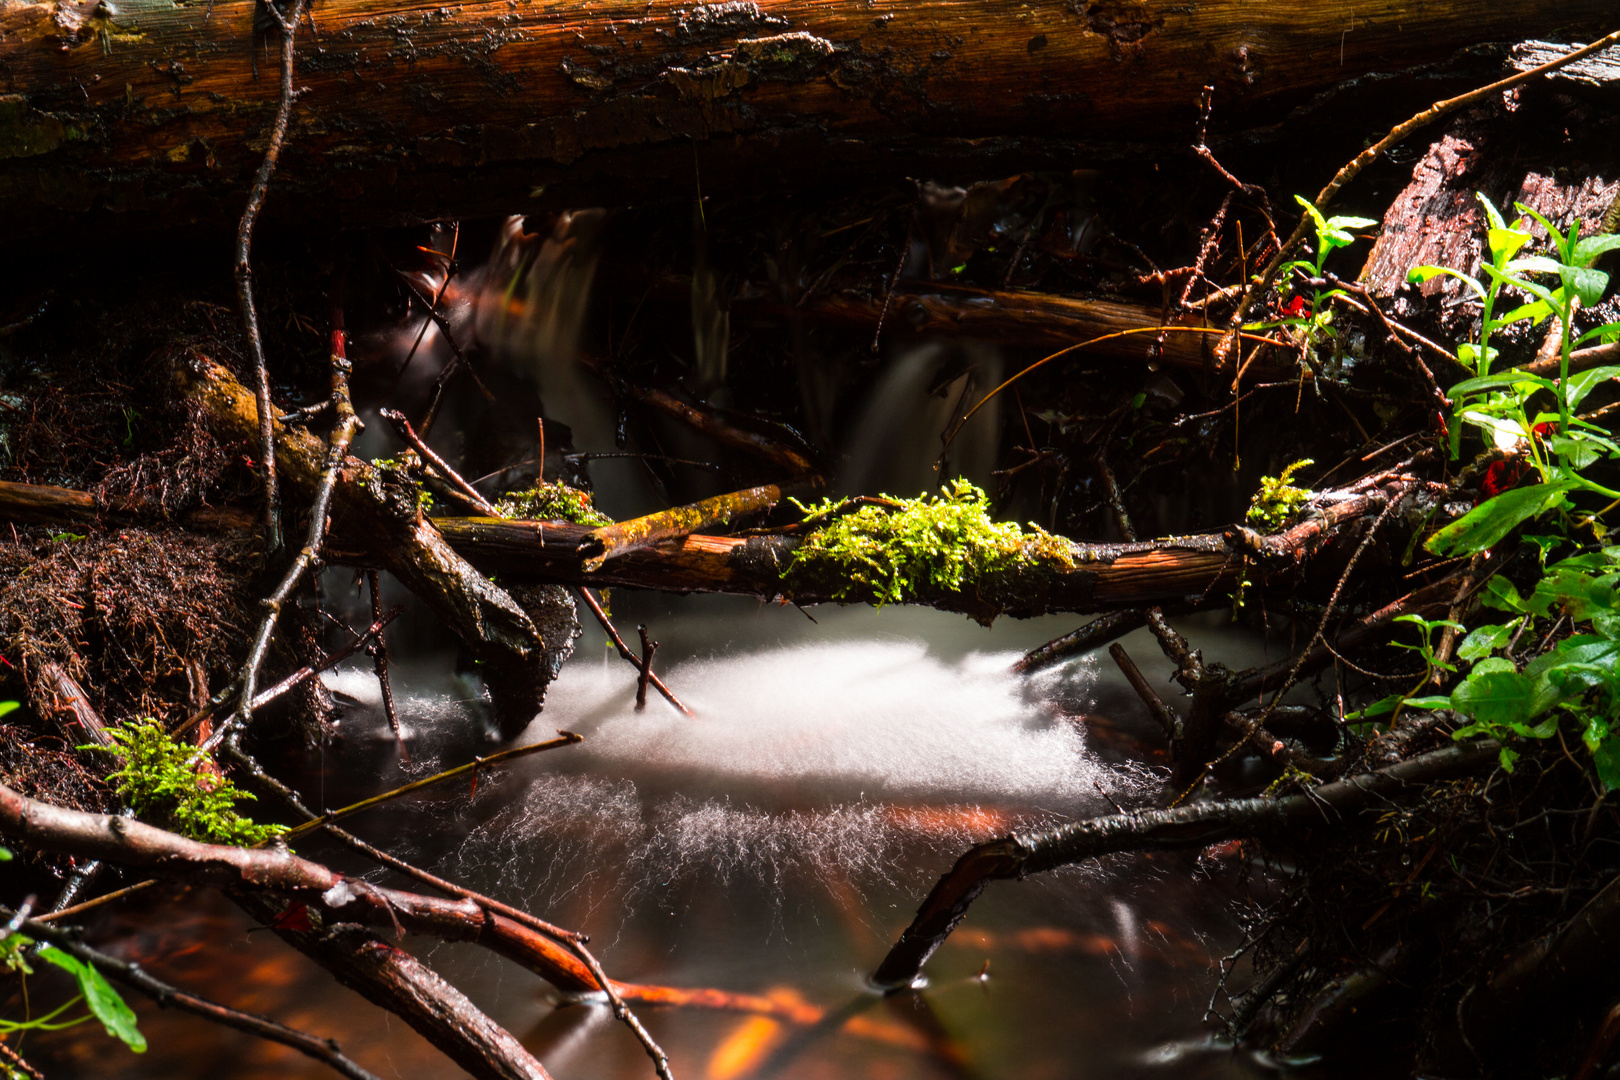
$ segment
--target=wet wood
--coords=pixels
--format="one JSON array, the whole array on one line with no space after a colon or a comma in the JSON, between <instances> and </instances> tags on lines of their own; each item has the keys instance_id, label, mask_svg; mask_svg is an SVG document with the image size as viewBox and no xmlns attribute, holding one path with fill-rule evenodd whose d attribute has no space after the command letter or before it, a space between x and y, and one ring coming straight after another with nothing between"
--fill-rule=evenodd
<instances>
[{"instance_id":1,"label":"wet wood","mask_svg":"<svg viewBox=\"0 0 1620 1080\"><path fill-rule=\"evenodd\" d=\"M637 518L595 528L586 534L581 543L581 553L585 556L584 569L588 572L599 570L608 560L667 541L680 539L701 531L730 525L736 518L762 514L775 507L784 497L782 489L775 485L764 485L712 497L693 504L674 507Z\"/></svg>"},{"instance_id":2,"label":"wet wood","mask_svg":"<svg viewBox=\"0 0 1620 1080\"><path fill-rule=\"evenodd\" d=\"M1076 363L1095 358L1144 362L1151 358L1178 368L1214 372L1225 367L1216 354L1221 334L1164 333L1143 333L1168 324L1162 309L1105 298L1076 298L1029 292L1009 292L918 282L902 282L895 290L883 324L885 335L986 339L1003 345L1058 349L1099 338L1107 338L1073 355ZM884 298L844 294L816 296L797 308L745 292L734 306L776 313L796 311L810 318L869 329L876 326L884 307ZM1250 375L1298 374L1298 365L1284 356L1250 365ZM1172 319L1168 325L1182 327L1206 325L1196 320Z\"/></svg>"},{"instance_id":3,"label":"wet wood","mask_svg":"<svg viewBox=\"0 0 1620 1080\"><path fill-rule=\"evenodd\" d=\"M517 735L539 710L549 678L544 642L533 621L518 603L456 553L418 506L415 491L402 484L390 484L379 471L351 456L344 461L332 494L330 543L360 547L369 553L368 563L387 570L423 600L483 664L502 729ZM258 423L253 393L221 365L196 354L178 361L173 372L177 394L193 401L207 417L214 434L227 444L256 446ZM273 424L280 471L288 490L304 501L312 497L325 465L325 445L301 428L289 427L276 420Z\"/></svg>"},{"instance_id":4,"label":"wet wood","mask_svg":"<svg viewBox=\"0 0 1620 1080\"><path fill-rule=\"evenodd\" d=\"M1461 48L1613 16L1611 0L1465 0L1415 6L1407 0L1327 0L1304 6L1282 0L1045 0L1013 9L984 0L878 0L860 5L768 0L693 5L670 0L619 0L587 7L498 0L427 9L388 0L345 0L321 6L299 27L295 83L301 91L266 216L354 224L521 209L548 186L576 201L611 184L649 194L700 171L706 191L828 180L858 161L903 177L993 158L1072 162L1077 146L1153 142L1184 147L1196 131L1201 86L1216 86L1218 132L1272 122L1322 89L1365 75L1441 60ZM277 102L274 36L254 33L255 0L192 4L9 1L0 14L0 205L14 230L42 233L88 211L106 212L132 227L235 220Z\"/></svg>"},{"instance_id":5,"label":"wet wood","mask_svg":"<svg viewBox=\"0 0 1620 1080\"><path fill-rule=\"evenodd\" d=\"M1516 216L1515 203L1523 203L1555 222L1566 222L1571 214L1583 220L1582 234L1600 232L1603 220L1620 195L1620 177L1610 165L1568 169L1543 160L1536 144L1547 137L1546 126L1561 122L1557 106L1538 98L1533 109L1524 105L1510 113L1500 100L1461 113L1415 164L1411 181L1390 206L1359 278L1374 296L1387 299L1397 294L1411 268L1424 265L1446 266L1476 275L1484 237L1485 215L1475 193L1485 193L1510 221ZM1423 293L1461 296L1462 284L1447 275L1422 285Z\"/></svg>"},{"instance_id":6,"label":"wet wood","mask_svg":"<svg viewBox=\"0 0 1620 1080\"><path fill-rule=\"evenodd\" d=\"M991 841L970 848L938 883L872 977L875 984L890 988L909 987L918 976L924 963L966 915L969 907L992 879L1014 879L1118 852L1201 847L1237 836L1263 835L1280 836L1318 824L1340 825L1369 807L1383 808L1389 800L1423 793L1424 785L1487 767L1495 762L1501 745L1491 739L1436 750L1391 767L1318 786L1303 794L1191 804L1168 810L1147 810L1111 815Z\"/></svg>"}]
</instances>

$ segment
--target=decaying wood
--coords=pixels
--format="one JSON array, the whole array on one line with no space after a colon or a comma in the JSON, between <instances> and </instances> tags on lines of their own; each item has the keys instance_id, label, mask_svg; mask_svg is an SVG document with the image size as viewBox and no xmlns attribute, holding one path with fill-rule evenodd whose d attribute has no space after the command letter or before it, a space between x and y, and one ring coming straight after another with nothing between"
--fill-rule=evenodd
<instances>
[{"instance_id":1,"label":"decaying wood","mask_svg":"<svg viewBox=\"0 0 1620 1080\"><path fill-rule=\"evenodd\" d=\"M690 176L695 143L706 190L824 179L856 161L904 174L998 156L1068 166L1078 143L1188 142L1198 123L1201 87L1213 84L1223 106L1216 123L1239 127L1272 121L1316 92L1373 71L1402 70L1490 40L1514 40L1613 12L1609 0L1463 0L1415 7L1405 0L1327 0L1304 7L1279 0L1102 0L1008 9L985 1L832 5L803 0L738 0L708 5L620 0L585 10L489 0L428 11L385 0L348 0L321 9L297 52L298 108L266 215L358 223L514 210L545 185L599 201L608 182L644 193L670 176ZM17 230L44 230L92 209L124 214L130 226L235 219L278 99L276 79L254 76L264 37L254 30L255 2L108 7L93 0L11 1L0 13L0 67L7 96L0 106L0 205Z\"/></svg>"},{"instance_id":2,"label":"decaying wood","mask_svg":"<svg viewBox=\"0 0 1620 1080\"><path fill-rule=\"evenodd\" d=\"M874 974L873 982L881 987L902 988L913 984L925 962L966 915L970 905L992 880L1017 878L1117 852L1199 847L1236 836L1284 833L1318 823L1337 825L1370 806L1424 791L1424 784L1484 768L1495 760L1501 745L1491 739L1448 747L1384 769L1325 784L1296 795L1192 804L1168 810L1146 810L1101 817L992 841L970 848L938 883Z\"/></svg>"},{"instance_id":3,"label":"decaying wood","mask_svg":"<svg viewBox=\"0 0 1620 1080\"><path fill-rule=\"evenodd\" d=\"M1540 133L1519 130L1520 119L1497 99L1460 114L1413 167L1411 182L1391 204L1359 278L1373 295L1386 299L1395 295L1411 268L1433 264L1476 274L1484 239L1485 215L1475 193L1483 193L1512 220L1514 204L1523 203L1557 223L1572 215L1581 219L1584 235L1600 231L1603 219L1620 195L1620 177L1607 170L1573 175L1532 158L1527 162L1519 151L1520 144ZM1444 276L1421 286L1424 293L1456 294L1462 283Z\"/></svg>"},{"instance_id":4,"label":"decaying wood","mask_svg":"<svg viewBox=\"0 0 1620 1080\"><path fill-rule=\"evenodd\" d=\"M1059 349L1106 337L1075 355L1077 363L1091 357L1140 361L1152 355L1170 366L1205 372L1231 370L1219 355L1220 333L1150 332L1166 324L1164 311L1139 304L1096 298L1077 298L1030 292L1007 292L923 282L901 282L889 300L884 333L912 333L934 337L976 338L1008 345ZM812 318L864 328L875 326L884 309L885 298L837 294L816 297L793 310ZM1298 375L1298 365L1283 357L1270 357L1249 366L1253 376ZM773 311L787 311L788 306L751 297L745 290L737 303L745 309L750 305ZM1203 326L1203 322L1174 319L1168 325L1180 327Z\"/></svg>"},{"instance_id":5,"label":"decaying wood","mask_svg":"<svg viewBox=\"0 0 1620 1080\"><path fill-rule=\"evenodd\" d=\"M775 485L762 485L705 499L695 504L670 508L637 518L595 528L581 540L580 549L585 558L583 567L586 572L598 571L606 562L634 551L653 547L661 542L681 539L701 531L731 524L735 518L766 513L784 498L783 490Z\"/></svg>"},{"instance_id":6,"label":"decaying wood","mask_svg":"<svg viewBox=\"0 0 1620 1080\"><path fill-rule=\"evenodd\" d=\"M414 491L390 486L378 471L351 456L345 460L332 494L330 544L340 547L358 546L372 553L367 563L386 569L423 600L483 664L501 727L514 735L539 711L551 671L545 657L546 645L530 616L502 589L493 584L456 553L419 509ZM253 395L228 370L204 357L190 355L175 364L176 391L201 407L218 438L231 444L252 444L258 429ZM275 432L283 477L289 489L306 499L314 494L324 466L325 447L304 430L277 422Z\"/></svg>"}]
</instances>

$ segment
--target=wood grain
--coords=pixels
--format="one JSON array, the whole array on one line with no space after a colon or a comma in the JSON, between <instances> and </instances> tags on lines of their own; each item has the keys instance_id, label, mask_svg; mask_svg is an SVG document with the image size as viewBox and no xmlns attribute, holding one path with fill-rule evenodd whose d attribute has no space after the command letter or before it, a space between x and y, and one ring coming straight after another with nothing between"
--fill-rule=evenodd
<instances>
[{"instance_id":1,"label":"wood grain","mask_svg":"<svg viewBox=\"0 0 1620 1080\"><path fill-rule=\"evenodd\" d=\"M1462 47L1614 16L1611 0L1449 0L1324 0L1306 5L1280 0L1033 0L1015 5L983 0L743 0L695 6L667 0L578 4L525 0L481 0L444 7L390 0L338 0L320 5L298 35L298 110L267 215L362 223L521 208L538 189L564 182L580 193L616 178L688 188L696 165L712 180L742 185L800 180L807 160L829 169L875 147L897 161L920 146L940 165L984 152L994 140L1026 140L1072 156L1078 144L1190 141L1204 84L1217 88L1217 127L1261 123L1326 87L1363 75L1442 59ZM253 34L254 0L176 3L171 0L5 0L0 12L0 203L13 229L33 233L94 209L124 214L121 223L217 222L234 218L275 107L275 38ZM738 173L742 161L766 168Z\"/></svg>"}]
</instances>

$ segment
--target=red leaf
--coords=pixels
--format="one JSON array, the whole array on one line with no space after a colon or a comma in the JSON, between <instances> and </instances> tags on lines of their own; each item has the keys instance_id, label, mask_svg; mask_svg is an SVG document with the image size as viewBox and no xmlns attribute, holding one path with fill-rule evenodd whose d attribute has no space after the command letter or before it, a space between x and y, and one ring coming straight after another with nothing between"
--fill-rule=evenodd
<instances>
[{"instance_id":1,"label":"red leaf","mask_svg":"<svg viewBox=\"0 0 1620 1080\"><path fill-rule=\"evenodd\" d=\"M311 932L313 927L306 904L301 903L294 903L274 918L271 925L274 929L296 932Z\"/></svg>"}]
</instances>

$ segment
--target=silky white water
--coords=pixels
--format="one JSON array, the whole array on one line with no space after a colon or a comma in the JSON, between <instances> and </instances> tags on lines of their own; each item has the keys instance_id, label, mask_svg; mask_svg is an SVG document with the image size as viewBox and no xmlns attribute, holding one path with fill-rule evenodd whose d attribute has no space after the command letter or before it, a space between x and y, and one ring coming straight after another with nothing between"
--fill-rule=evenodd
<instances>
[{"instance_id":1,"label":"silky white water","mask_svg":"<svg viewBox=\"0 0 1620 1080\"><path fill-rule=\"evenodd\" d=\"M951 852L1022 826L1106 811L1105 795L1126 802L1147 782L1143 774L1106 767L1089 748L1083 724L1051 700L1060 676L1032 680L1009 673L1017 652L944 646L904 634L850 636L846 630L743 615L719 630L730 639L724 651L694 656L662 669L665 680L696 714L687 718L650 691L646 709L635 711L635 671L612 655L576 655L549 690L544 711L519 742L540 741L559 728L582 734L585 742L514 766L484 780L476 798L458 800L472 830L448 869L483 879L518 881L555 899L607 877L619 902L699 878L748 879L776 894L831 880L857 888L899 882L897 866L936 851ZM442 694L404 697L403 713L415 736L455 720L466 706ZM370 671L350 670L329 679L333 687L364 703L376 694ZM1082 663L1060 678L1067 699L1095 678L1095 666ZM387 733L374 711L363 707L354 719L378 739ZM676 620L660 636L673 639L688 625ZM441 816L445 805L415 810ZM986 645L988 634L963 626Z\"/></svg>"}]
</instances>

